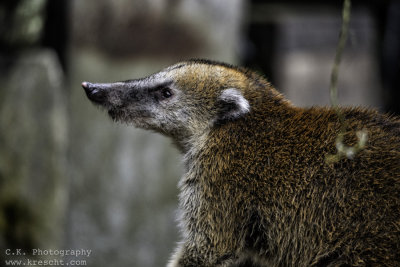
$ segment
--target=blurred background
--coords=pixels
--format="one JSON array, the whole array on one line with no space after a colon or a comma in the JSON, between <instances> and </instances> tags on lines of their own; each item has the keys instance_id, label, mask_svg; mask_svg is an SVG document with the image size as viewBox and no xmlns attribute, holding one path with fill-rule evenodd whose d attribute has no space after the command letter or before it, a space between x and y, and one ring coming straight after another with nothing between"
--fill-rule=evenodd
<instances>
[{"instance_id":1,"label":"blurred background","mask_svg":"<svg viewBox=\"0 0 400 267\"><path fill-rule=\"evenodd\" d=\"M87 99L80 85L82 81L107 82L144 77L181 60L192 58L207 58L249 67L263 74L297 106L329 105L329 81L341 24L342 1L177 0L0 0L0 266L6 266L6 259L53 259L54 256L32 256L31 249L92 249L90 257L79 257L82 266L164 266L171 254L179 237L176 219L177 201L177 183L182 173L181 157L168 139L155 134L112 122L105 113L93 106ZM396 1L372 1L353 1L349 38L339 73L339 102L344 105L359 105L376 108L381 111L399 114L400 40L400 3ZM28 251L25 256L6 253L7 249ZM77 258L64 256L64 260Z\"/></svg>"}]
</instances>

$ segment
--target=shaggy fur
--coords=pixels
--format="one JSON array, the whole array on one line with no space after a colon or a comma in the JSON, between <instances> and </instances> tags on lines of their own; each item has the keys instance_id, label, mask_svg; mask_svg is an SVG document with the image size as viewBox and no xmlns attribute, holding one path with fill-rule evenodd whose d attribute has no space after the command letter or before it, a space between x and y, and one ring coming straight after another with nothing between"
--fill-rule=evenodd
<instances>
[{"instance_id":1,"label":"shaggy fur","mask_svg":"<svg viewBox=\"0 0 400 267\"><path fill-rule=\"evenodd\" d=\"M297 108L289 103L265 80L254 72L222 63L195 59L177 64L146 78L111 84L82 83L90 100L105 107L114 119L132 123L136 126L154 130L171 137L184 155L186 172L179 182L180 193L181 225L184 237L168 266L400 266L400 119L362 108L346 108L342 110L347 123L344 141L346 145L354 145L357 141L356 132L364 129L368 136L367 146L352 159L343 158L337 162L328 164L325 160L326 155L336 153L335 140L341 126L336 113L330 108Z\"/></svg>"}]
</instances>

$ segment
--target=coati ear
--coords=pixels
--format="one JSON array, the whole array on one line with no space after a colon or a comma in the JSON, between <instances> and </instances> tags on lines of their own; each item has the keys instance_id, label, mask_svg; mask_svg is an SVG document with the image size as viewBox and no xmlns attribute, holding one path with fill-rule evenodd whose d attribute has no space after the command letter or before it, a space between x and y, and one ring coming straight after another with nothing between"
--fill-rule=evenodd
<instances>
[{"instance_id":1,"label":"coati ear","mask_svg":"<svg viewBox=\"0 0 400 267\"><path fill-rule=\"evenodd\" d=\"M237 88L230 88L222 91L217 101L217 106L219 110L215 122L216 124L220 124L226 121L238 119L250 111L250 106L248 101Z\"/></svg>"}]
</instances>

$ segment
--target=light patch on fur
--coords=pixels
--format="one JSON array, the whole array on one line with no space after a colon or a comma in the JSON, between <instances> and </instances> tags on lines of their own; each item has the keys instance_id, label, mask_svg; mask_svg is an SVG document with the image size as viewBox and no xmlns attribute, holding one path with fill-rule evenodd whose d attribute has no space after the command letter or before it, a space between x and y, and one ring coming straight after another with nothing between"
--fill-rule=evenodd
<instances>
[{"instance_id":1,"label":"light patch on fur","mask_svg":"<svg viewBox=\"0 0 400 267\"><path fill-rule=\"evenodd\" d=\"M223 90L221 94L218 99L224 106L223 110L217 120L221 121L222 120L231 120L236 119L244 115L250 111L250 105L248 101L237 88L229 88L224 90Z\"/></svg>"},{"instance_id":2,"label":"light patch on fur","mask_svg":"<svg viewBox=\"0 0 400 267\"><path fill-rule=\"evenodd\" d=\"M229 103L233 103L237 104L240 112L244 114L250 111L250 106L248 101L244 97L239 90L238 90L234 88L224 89L220 96L220 99Z\"/></svg>"},{"instance_id":3,"label":"light patch on fur","mask_svg":"<svg viewBox=\"0 0 400 267\"><path fill-rule=\"evenodd\" d=\"M181 243L177 243L179 244L172 257L169 262L168 261L167 267L174 267L179 266L179 262L178 262L181 257L183 253L182 252L182 248L183 244Z\"/></svg>"}]
</instances>

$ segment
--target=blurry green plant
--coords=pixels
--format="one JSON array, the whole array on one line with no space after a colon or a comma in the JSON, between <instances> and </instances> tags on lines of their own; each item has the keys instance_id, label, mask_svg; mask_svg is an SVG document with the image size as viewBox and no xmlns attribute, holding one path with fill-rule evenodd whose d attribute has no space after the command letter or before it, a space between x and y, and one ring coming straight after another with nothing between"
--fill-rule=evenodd
<instances>
[{"instance_id":1,"label":"blurry green plant","mask_svg":"<svg viewBox=\"0 0 400 267\"><path fill-rule=\"evenodd\" d=\"M356 135L358 140L357 144L353 146L346 146L343 141L346 132L347 124L344 116L341 109L338 104L337 87L339 71L339 68L343 52L346 44L348 33L349 25L351 14L351 0L345 0L343 5L342 16L342 23L340 35L333 66L331 74L330 89L330 100L331 104L335 110L339 119L340 123L340 130L335 142L337 153L332 155L326 155L326 163L333 163L338 161L344 157L351 159L361 150L365 147L368 138L366 130L357 131Z\"/></svg>"},{"instance_id":2,"label":"blurry green plant","mask_svg":"<svg viewBox=\"0 0 400 267\"><path fill-rule=\"evenodd\" d=\"M18 48L37 44L40 40L44 24L44 8L47 0L5 0L0 2L0 38L1 46L9 48Z\"/></svg>"}]
</instances>

